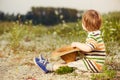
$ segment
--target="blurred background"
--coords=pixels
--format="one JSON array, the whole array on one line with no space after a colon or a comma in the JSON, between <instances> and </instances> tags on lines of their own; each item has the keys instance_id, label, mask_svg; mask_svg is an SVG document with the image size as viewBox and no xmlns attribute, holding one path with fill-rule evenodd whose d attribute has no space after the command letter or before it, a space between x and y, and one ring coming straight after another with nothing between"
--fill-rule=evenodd
<instances>
[{"instance_id":1,"label":"blurred background","mask_svg":"<svg viewBox=\"0 0 120 80\"><path fill-rule=\"evenodd\" d=\"M74 22L81 18L81 14L82 14L84 10L93 9L94 9L101 13L106 13L116 11L120 11L120 0L98 0L100 1L92 0L83 0L85 1L77 0L19 0L21 1L15 0L0 0L0 21L13 21L20 20L23 24L26 21L31 20L33 24L35 24L52 25L57 24L63 22Z\"/></svg>"},{"instance_id":2,"label":"blurred background","mask_svg":"<svg viewBox=\"0 0 120 80\"><path fill-rule=\"evenodd\" d=\"M19 13L21 14L25 14L32 9L30 8L33 7L47 7L62 8L71 8L79 10L94 9L98 10L98 11L106 13L106 12L115 11L119 11L120 9L120 1L118 0L98 0L100 1L92 0L93 1L89 0L83 0L85 1L77 0L19 0L21 1L15 0L10 0L12 1L6 0L0 0L0 10L6 13L10 13L10 14L14 13L15 14Z\"/></svg>"}]
</instances>

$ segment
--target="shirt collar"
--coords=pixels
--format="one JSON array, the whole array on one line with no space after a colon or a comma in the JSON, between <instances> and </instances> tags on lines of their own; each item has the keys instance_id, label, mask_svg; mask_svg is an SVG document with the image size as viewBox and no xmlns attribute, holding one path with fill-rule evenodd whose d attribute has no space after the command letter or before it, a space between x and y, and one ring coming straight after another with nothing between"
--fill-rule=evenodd
<instances>
[{"instance_id":1,"label":"shirt collar","mask_svg":"<svg viewBox=\"0 0 120 80\"><path fill-rule=\"evenodd\" d=\"M101 34L101 31L99 30L96 31L88 32L89 35L94 34Z\"/></svg>"}]
</instances>

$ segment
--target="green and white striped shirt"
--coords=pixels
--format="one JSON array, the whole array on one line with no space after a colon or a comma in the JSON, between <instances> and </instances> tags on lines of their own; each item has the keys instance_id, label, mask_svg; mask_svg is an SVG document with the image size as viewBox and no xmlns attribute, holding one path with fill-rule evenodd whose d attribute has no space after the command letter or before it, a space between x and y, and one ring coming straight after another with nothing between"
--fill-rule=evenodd
<instances>
[{"instance_id":1,"label":"green and white striped shirt","mask_svg":"<svg viewBox=\"0 0 120 80\"><path fill-rule=\"evenodd\" d=\"M104 64L106 56L105 49L104 41L103 40L101 36L101 32L98 30L99 31L95 31L88 33L88 36L86 40L86 44L90 47L92 51L88 53L85 54L86 56L83 60L87 68L93 72L100 72L102 68L103 63Z\"/></svg>"}]
</instances>

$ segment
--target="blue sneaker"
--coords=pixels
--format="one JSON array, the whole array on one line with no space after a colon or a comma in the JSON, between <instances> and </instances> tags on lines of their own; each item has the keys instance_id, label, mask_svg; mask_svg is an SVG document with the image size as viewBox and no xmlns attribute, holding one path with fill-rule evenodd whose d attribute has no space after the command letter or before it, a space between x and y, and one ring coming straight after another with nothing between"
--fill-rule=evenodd
<instances>
[{"instance_id":1,"label":"blue sneaker","mask_svg":"<svg viewBox=\"0 0 120 80\"><path fill-rule=\"evenodd\" d=\"M41 71L42 69L45 73L49 72L46 68L46 66L49 62L46 60L41 56L40 58L36 58L38 57L34 58L34 62L40 69L41 67Z\"/></svg>"},{"instance_id":2,"label":"blue sneaker","mask_svg":"<svg viewBox=\"0 0 120 80\"><path fill-rule=\"evenodd\" d=\"M41 54L40 53L39 58L41 60L45 60Z\"/></svg>"},{"instance_id":3,"label":"blue sneaker","mask_svg":"<svg viewBox=\"0 0 120 80\"><path fill-rule=\"evenodd\" d=\"M49 63L48 60L44 59L42 55L40 55L39 58L42 63L42 60L45 66Z\"/></svg>"}]
</instances>

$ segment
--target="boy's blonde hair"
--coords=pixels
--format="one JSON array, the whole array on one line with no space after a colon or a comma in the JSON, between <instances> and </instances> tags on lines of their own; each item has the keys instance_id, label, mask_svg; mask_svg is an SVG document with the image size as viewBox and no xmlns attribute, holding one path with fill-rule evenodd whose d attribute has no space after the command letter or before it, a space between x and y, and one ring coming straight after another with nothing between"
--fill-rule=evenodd
<instances>
[{"instance_id":1,"label":"boy's blonde hair","mask_svg":"<svg viewBox=\"0 0 120 80\"><path fill-rule=\"evenodd\" d=\"M82 19L82 22L85 27L88 31L95 31L100 29L102 21L101 18L100 14L96 11L94 10L89 10L85 12Z\"/></svg>"}]
</instances>

